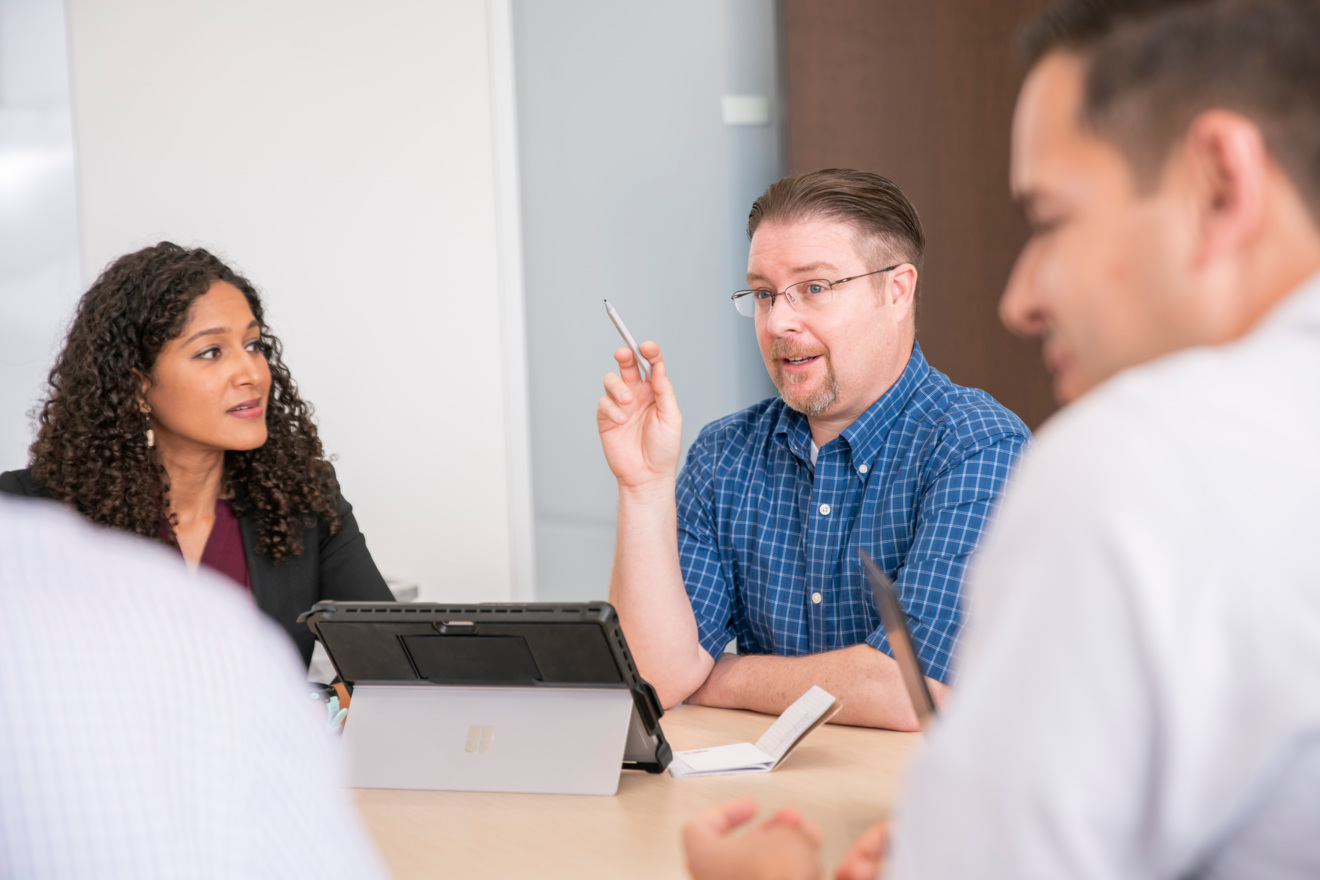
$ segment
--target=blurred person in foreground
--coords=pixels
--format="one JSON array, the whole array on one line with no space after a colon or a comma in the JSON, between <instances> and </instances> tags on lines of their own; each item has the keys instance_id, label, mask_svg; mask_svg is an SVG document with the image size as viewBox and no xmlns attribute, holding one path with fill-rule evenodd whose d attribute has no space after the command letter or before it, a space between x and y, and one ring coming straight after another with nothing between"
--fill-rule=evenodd
<instances>
[{"instance_id":1,"label":"blurred person in foreground","mask_svg":"<svg viewBox=\"0 0 1320 880\"><path fill-rule=\"evenodd\" d=\"M911 618L913 638L937 698L943 695L962 622L960 598L965 566L1029 434L1026 425L984 391L957 386L926 360L917 339L918 280L926 242L915 208L892 180L864 171L829 169L781 179L756 199L749 216L748 289L733 294L734 305L752 324L767 370L780 394L703 427L680 473L681 414L658 347L651 341L640 347L655 372L646 382L627 347L615 353L621 372L607 376L597 414L602 446L619 488L618 534L610 593L642 675L653 684L665 706L688 702L777 714L816 684L842 699L838 723L913 730L917 724L862 572L858 550L865 549L892 578Z\"/></svg>"},{"instance_id":2,"label":"blurred person in foreground","mask_svg":"<svg viewBox=\"0 0 1320 880\"><path fill-rule=\"evenodd\" d=\"M969 627L957 690L911 769L900 802L886 876L897 878L1311 878L1320 876L1320 706L1320 579L1314 553L1320 468L1320 5L1310 0L1185 2L1066 0L1043 14L1024 34L1030 65L1014 117L1011 182L1032 231L1003 296L1001 316L1012 329L1041 338L1058 397L1071 404L1046 426L1012 483L971 578ZM744 800L699 817L685 831L690 866L695 877L814 877L816 864L792 874L777 869L814 851L816 837L782 820L746 835L729 835L755 808ZM875 877L886 845L882 824L859 838L839 868L840 878Z\"/></svg>"},{"instance_id":3,"label":"blurred person in foreground","mask_svg":"<svg viewBox=\"0 0 1320 880\"><path fill-rule=\"evenodd\" d=\"M192 581L165 549L121 533L94 527L52 503L0 497L0 812L0 876L30 878L290 878L367 880L385 876L342 788L343 776L318 704L307 701L295 654L279 630L218 576L204 571Z\"/></svg>"},{"instance_id":4,"label":"blurred person in foreground","mask_svg":"<svg viewBox=\"0 0 1320 880\"><path fill-rule=\"evenodd\" d=\"M296 617L320 600L390 601L392 597L373 560L320 443L310 404L303 400L282 358L282 346L265 322L262 303L254 286L209 252L164 242L119 258L108 267L80 300L63 348L51 372L28 469L0 474L0 493L49 498L68 504L93 522L156 539L173 548L192 571L202 567L219 572L251 595L257 606L282 625L308 663L315 639Z\"/></svg>"}]
</instances>

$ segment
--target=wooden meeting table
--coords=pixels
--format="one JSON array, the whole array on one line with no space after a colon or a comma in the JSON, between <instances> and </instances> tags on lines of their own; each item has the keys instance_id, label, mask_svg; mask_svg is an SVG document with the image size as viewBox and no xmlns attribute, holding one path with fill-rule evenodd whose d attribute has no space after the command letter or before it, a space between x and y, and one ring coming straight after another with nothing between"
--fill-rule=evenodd
<instances>
[{"instance_id":1,"label":"wooden meeting table","mask_svg":"<svg viewBox=\"0 0 1320 880\"><path fill-rule=\"evenodd\" d=\"M782 806L793 806L826 830L821 856L831 869L851 841L872 822L888 814L908 759L921 735L826 724L809 735L777 769L768 773L680 779L637 771L623 772L617 796L596 796L355 789L352 793L364 823L395 878L668 878L685 878L679 831L687 820L710 807L748 794L758 800L763 817ZM755 713L684 705L667 712L661 721L666 737L675 751L746 741L754 743L775 719Z\"/></svg>"}]
</instances>

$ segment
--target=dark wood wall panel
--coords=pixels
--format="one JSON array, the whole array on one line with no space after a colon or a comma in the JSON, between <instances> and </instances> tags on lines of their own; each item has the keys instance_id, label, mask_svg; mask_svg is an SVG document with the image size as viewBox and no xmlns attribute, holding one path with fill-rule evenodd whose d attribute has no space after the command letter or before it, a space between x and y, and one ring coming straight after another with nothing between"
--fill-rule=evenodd
<instances>
[{"instance_id":1,"label":"dark wood wall panel","mask_svg":"<svg viewBox=\"0 0 1320 880\"><path fill-rule=\"evenodd\" d=\"M789 165L794 173L829 167L849 167L881 173L897 182L917 207L928 239L918 336L930 361L958 383L986 389L1034 428L1055 409L1037 343L1014 338L999 323L996 304L1026 232L1007 190L1011 110L1024 72L1012 49L1012 34L1019 23L1042 7L1042 0L783 0L783 50L786 69Z\"/></svg>"}]
</instances>

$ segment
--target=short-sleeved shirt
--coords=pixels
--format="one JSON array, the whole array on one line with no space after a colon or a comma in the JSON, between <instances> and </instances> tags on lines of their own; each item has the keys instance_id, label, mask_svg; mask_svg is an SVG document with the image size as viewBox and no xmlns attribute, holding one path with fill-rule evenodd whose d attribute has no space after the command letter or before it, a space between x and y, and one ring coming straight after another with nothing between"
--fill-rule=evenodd
<instances>
[{"instance_id":1,"label":"short-sleeved shirt","mask_svg":"<svg viewBox=\"0 0 1320 880\"><path fill-rule=\"evenodd\" d=\"M734 638L740 653L798 655L828 651L865 642L889 654L889 644L861 569L859 550L866 550L894 581L927 675L946 682L962 618L960 591L965 568L1013 465L1031 437L1022 421L983 391L958 386L929 365L916 345L904 372L887 392L813 458L809 420L774 397L706 426L690 449L677 486L678 535L681 566L703 646L716 659Z\"/></svg>"}]
</instances>

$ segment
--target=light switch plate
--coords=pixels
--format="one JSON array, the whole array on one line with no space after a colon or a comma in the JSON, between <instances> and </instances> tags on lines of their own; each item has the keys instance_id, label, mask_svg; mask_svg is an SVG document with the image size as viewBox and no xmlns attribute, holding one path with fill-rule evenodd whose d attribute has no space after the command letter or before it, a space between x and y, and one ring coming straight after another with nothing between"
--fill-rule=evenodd
<instances>
[{"instance_id":1,"label":"light switch plate","mask_svg":"<svg viewBox=\"0 0 1320 880\"><path fill-rule=\"evenodd\" d=\"M722 100L722 117L725 125L769 125L771 121L771 102L768 97L755 95L723 95Z\"/></svg>"}]
</instances>

